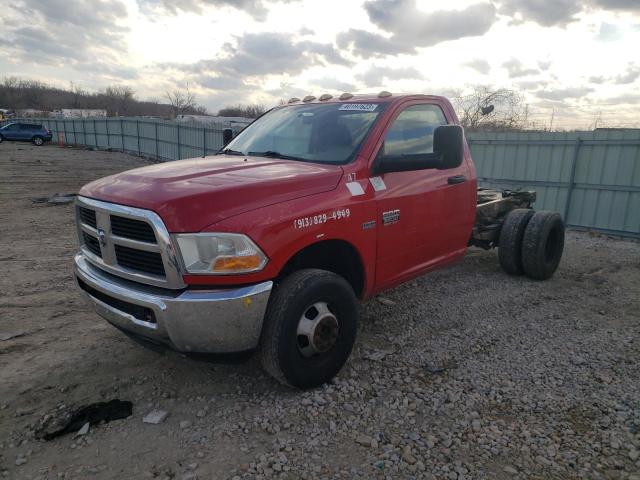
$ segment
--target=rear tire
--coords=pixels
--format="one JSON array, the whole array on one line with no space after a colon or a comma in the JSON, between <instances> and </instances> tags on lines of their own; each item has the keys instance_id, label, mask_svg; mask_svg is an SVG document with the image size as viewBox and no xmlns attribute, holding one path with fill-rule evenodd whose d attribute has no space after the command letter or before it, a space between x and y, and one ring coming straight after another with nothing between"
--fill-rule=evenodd
<instances>
[{"instance_id":1,"label":"rear tire","mask_svg":"<svg viewBox=\"0 0 640 480\"><path fill-rule=\"evenodd\" d=\"M529 222L525 231L522 247L522 261L525 274L532 279L545 280L551 277L558 267L563 251L564 246L565 226L559 213L542 211L535 213Z\"/></svg>"},{"instance_id":2,"label":"rear tire","mask_svg":"<svg viewBox=\"0 0 640 480\"><path fill-rule=\"evenodd\" d=\"M515 209L507 214L500 232L498 254L500 264L505 272L511 275L521 275L523 272L522 257L522 243L526 227L535 211L528 209Z\"/></svg>"},{"instance_id":3,"label":"rear tire","mask_svg":"<svg viewBox=\"0 0 640 480\"><path fill-rule=\"evenodd\" d=\"M315 269L304 269L288 275L272 294L267 310L259 347L259 352L263 368L281 383L303 389L313 388L329 381L340 371L350 354L356 338L358 311L358 302L351 286L344 278L331 272Z\"/></svg>"},{"instance_id":4,"label":"rear tire","mask_svg":"<svg viewBox=\"0 0 640 480\"><path fill-rule=\"evenodd\" d=\"M36 136L32 138L32 143L37 146L41 146L44 144L44 140L43 137L39 136Z\"/></svg>"}]
</instances>

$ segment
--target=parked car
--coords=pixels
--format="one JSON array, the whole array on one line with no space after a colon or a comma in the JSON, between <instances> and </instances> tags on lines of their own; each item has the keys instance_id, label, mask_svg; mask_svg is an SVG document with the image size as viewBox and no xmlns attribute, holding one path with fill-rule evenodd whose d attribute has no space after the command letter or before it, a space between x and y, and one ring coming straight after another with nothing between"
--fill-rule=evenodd
<instances>
[{"instance_id":1,"label":"parked car","mask_svg":"<svg viewBox=\"0 0 640 480\"><path fill-rule=\"evenodd\" d=\"M52 140L52 133L45 127L39 124L22 123L14 122L6 125L0 128L0 144L4 141L31 141L35 146L40 146L47 142Z\"/></svg>"},{"instance_id":2,"label":"parked car","mask_svg":"<svg viewBox=\"0 0 640 480\"><path fill-rule=\"evenodd\" d=\"M475 168L461 127L450 102L442 97L422 95L393 95L383 92L371 96L307 97L272 109L243 130L215 156L158 164L100 179L82 187L77 198L76 219L81 251L74 257L75 280L97 312L120 330L146 344L164 345L185 353L229 353L258 349L264 369L281 382L300 388L310 388L332 380L350 355L357 332L358 302L460 259L470 244L485 249L499 247L499 261L506 272L542 281L553 276L564 250L564 224L558 213L532 211L536 192L478 189Z\"/></svg>"}]
</instances>

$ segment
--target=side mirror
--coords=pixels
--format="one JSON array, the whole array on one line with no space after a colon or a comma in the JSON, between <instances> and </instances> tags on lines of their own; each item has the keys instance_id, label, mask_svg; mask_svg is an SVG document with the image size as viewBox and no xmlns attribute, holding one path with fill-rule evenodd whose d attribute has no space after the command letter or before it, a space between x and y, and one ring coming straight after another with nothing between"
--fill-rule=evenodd
<instances>
[{"instance_id":1,"label":"side mirror","mask_svg":"<svg viewBox=\"0 0 640 480\"><path fill-rule=\"evenodd\" d=\"M225 128L227 129L223 129L223 146L226 146L233 138L233 130L230 128Z\"/></svg>"},{"instance_id":2,"label":"side mirror","mask_svg":"<svg viewBox=\"0 0 640 480\"><path fill-rule=\"evenodd\" d=\"M463 128L458 125L444 125L436 128L434 132L434 139L433 143L434 153L439 154L442 159L442 165L436 168L444 169L456 168L462 164L464 157L464 137Z\"/></svg>"},{"instance_id":3,"label":"side mirror","mask_svg":"<svg viewBox=\"0 0 640 480\"><path fill-rule=\"evenodd\" d=\"M377 159L375 167L375 173L380 174L394 172L412 171L428 169L441 168L442 162L442 156L438 154L433 153L429 154L395 155L383 156Z\"/></svg>"}]
</instances>

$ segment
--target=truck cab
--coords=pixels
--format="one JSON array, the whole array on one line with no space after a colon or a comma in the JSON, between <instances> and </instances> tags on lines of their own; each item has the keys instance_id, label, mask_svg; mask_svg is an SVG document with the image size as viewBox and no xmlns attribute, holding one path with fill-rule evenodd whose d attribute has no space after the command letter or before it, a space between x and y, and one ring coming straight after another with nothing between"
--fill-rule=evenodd
<instances>
[{"instance_id":1,"label":"truck cab","mask_svg":"<svg viewBox=\"0 0 640 480\"><path fill-rule=\"evenodd\" d=\"M231 140L217 155L148 166L101 179L84 186L77 200L76 217L81 248L74 261L77 283L100 315L129 335L188 353L223 353L258 350L264 368L281 382L301 388L313 387L331 379L347 360L357 335L358 301L461 258L471 241L477 214L476 174L464 136L450 102L443 97L423 95L393 95L383 92L374 96L306 97L272 109ZM495 241L484 232L483 245L495 246Z\"/></svg>"}]
</instances>

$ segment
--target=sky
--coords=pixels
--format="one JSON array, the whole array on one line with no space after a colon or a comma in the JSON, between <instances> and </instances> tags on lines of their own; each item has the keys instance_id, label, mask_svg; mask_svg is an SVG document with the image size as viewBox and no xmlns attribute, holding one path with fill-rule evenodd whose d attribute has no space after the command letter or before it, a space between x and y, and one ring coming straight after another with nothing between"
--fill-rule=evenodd
<instances>
[{"instance_id":1,"label":"sky","mask_svg":"<svg viewBox=\"0 0 640 480\"><path fill-rule=\"evenodd\" d=\"M224 106L240 103L260 103L270 107L282 99L307 95L377 92L422 93L450 96L471 91L476 85L515 89L525 96L531 120L543 127L559 128L640 127L640 0L305 0L0 0L0 76L20 76L68 88L70 81L89 91L100 91L108 85L123 84L134 88L137 98L163 100L166 91L188 87L199 102L213 112Z\"/></svg>"}]
</instances>

